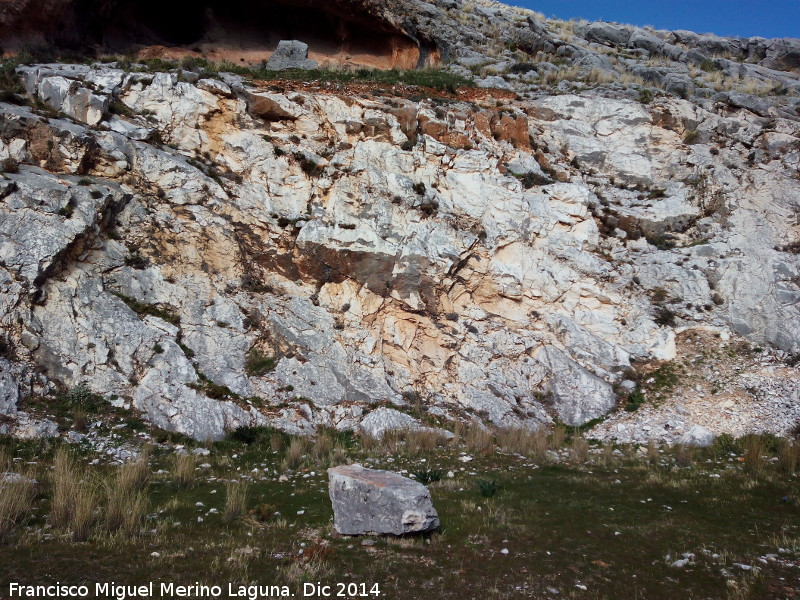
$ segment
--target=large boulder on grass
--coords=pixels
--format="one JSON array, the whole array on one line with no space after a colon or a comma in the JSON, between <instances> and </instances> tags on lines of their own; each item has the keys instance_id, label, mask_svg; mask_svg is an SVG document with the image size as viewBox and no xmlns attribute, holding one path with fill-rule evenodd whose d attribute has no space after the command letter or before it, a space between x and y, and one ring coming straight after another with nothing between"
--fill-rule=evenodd
<instances>
[{"instance_id":1,"label":"large boulder on grass","mask_svg":"<svg viewBox=\"0 0 800 600\"><path fill-rule=\"evenodd\" d=\"M401 535L436 530L440 525L438 514L434 508L428 489L420 483L392 472L367 469L358 464L328 468L329 482L329 492L334 512L334 525L337 532L346 535L377 534Z\"/></svg>"}]
</instances>

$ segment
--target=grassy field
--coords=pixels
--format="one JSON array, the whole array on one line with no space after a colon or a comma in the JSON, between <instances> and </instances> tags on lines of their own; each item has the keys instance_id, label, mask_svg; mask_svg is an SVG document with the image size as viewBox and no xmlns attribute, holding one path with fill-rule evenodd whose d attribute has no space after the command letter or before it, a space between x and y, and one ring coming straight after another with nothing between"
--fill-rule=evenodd
<instances>
[{"instance_id":1,"label":"grassy field","mask_svg":"<svg viewBox=\"0 0 800 600\"><path fill-rule=\"evenodd\" d=\"M177 455L165 445L149 448L140 460L122 467L92 462L96 455L57 443L1 440L0 470L26 473L40 481L37 485L0 483L0 521L7 524L0 552L0 593L7 593L10 581L28 584L114 582L129 584L160 582L220 584L286 585L300 598L304 582L379 584L382 599L580 598L641 599L708 598L796 598L800 592L800 515L796 447L771 438L725 439L709 450L593 447L561 430L549 436L502 432L495 437L472 428L448 442L430 434L394 435L379 441L326 431L312 442L266 430L241 430L233 439L208 446L209 456ZM442 522L441 532L412 538L342 537L333 530L325 467L356 460L368 466L406 472L427 481ZM22 497L23 508L9 512L10 497Z\"/></svg>"}]
</instances>

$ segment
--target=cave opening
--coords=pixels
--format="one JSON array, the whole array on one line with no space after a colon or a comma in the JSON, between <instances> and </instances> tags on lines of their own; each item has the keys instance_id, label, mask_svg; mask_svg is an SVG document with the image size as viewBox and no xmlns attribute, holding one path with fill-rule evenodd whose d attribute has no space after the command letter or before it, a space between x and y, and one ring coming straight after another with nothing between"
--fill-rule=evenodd
<instances>
[{"instance_id":1,"label":"cave opening","mask_svg":"<svg viewBox=\"0 0 800 600\"><path fill-rule=\"evenodd\" d=\"M329 1L313 3L290 0L255 2L251 0L174 0L168 3L157 0L117 0L99 5L91 0L79 0L76 6L76 21L82 24L82 34L75 42L85 47L92 46L94 52L117 53L135 52L144 57L178 58L191 54L199 54L213 61L226 60L242 64L257 64L269 57L280 40L295 39L309 44L309 56L323 67L352 65L379 68L413 68L435 62L436 53L420 44L409 35L376 17L364 14L356 15Z\"/></svg>"}]
</instances>

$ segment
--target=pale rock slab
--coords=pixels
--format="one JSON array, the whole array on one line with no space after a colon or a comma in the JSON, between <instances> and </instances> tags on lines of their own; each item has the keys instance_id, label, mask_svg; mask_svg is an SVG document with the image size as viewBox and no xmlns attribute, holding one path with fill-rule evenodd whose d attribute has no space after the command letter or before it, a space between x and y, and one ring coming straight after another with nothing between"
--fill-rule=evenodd
<instances>
[{"instance_id":1,"label":"pale rock slab","mask_svg":"<svg viewBox=\"0 0 800 600\"><path fill-rule=\"evenodd\" d=\"M429 491L420 483L389 471L366 469L358 464L329 468L329 492L334 512L334 525L338 533L345 535L359 535L372 533L398 535L436 530L440 525L438 514L433 506Z\"/></svg>"}]
</instances>

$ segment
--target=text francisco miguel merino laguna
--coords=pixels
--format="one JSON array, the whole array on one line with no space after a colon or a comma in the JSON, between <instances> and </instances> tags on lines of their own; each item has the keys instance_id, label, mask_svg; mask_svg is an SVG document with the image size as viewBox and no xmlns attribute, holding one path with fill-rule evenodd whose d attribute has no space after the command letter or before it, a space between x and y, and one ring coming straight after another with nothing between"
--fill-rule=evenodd
<instances>
[{"instance_id":1,"label":"text francisco miguel merino laguna","mask_svg":"<svg viewBox=\"0 0 800 600\"><path fill-rule=\"evenodd\" d=\"M127 600L139 598L188 598L192 599L207 598L239 598L249 600L257 600L261 598L295 597L288 586L270 585L240 585L228 583L225 588L218 585L205 585L198 582L190 585L180 585L162 582L156 584L152 582L144 585L124 585L111 582L88 585L69 585L58 583L47 585L28 585L12 582L8 584L10 598L109 598L115 600ZM379 598L381 594L378 583L367 584L350 582L325 585L318 583L304 583L297 596L304 598Z\"/></svg>"}]
</instances>

